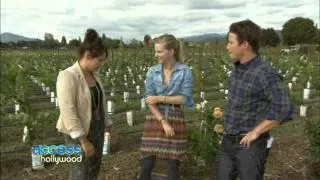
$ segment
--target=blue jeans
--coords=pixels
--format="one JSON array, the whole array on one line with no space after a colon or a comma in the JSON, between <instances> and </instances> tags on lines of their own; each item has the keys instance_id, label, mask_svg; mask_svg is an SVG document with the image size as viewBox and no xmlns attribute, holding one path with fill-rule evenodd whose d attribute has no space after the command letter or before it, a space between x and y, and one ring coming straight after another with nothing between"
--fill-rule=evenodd
<instances>
[{"instance_id":1,"label":"blue jeans","mask_svg":"<svg viewBox=\"0 0 320 180\"><path fill-rule=\"evenodd\" d=\"M217 180L236 180L237 176L239 176L241 180L263 180L264 173L266 160L268 155L267 142L269 135L267 135L260 137L256 140L251 143L249 148L239 144L243 136L238 135L236 136L228 135L224 135L221 145L220 151L218 155L218 167Z\"/></svg>"},{"instance_id":2,"label":"blue jeans","mask_svg":"<svg viewBox=\"0 0 320 180\"><path fill-rule=\"evenodd\" d=\"M95 154L91 157L86 157L83 151L82 156L82 162L73 164L71 165L70 170L69 180L97 180L100 169L102 159L102 155L104 138L104 131L105 127L103 119L94 118L91 121L89 132L87 136L87 138L93 145L95 149ZM66 144L78 144L80 143L73 139L68 135L65 135L65 140Z\"/></svg>"},{"instance_id":3,"label":"blue jeans","mask_svg":"<svg viewBox=\"0 0 320 180\"><path fill-rule=\"evenodd\" d=\"M141 168L141 172L139 180L150 180L151 178L152 170L153 170L156 158L155 156L149 156L144 158L140 160ZM178 180L180 175L179 171L180 161L178 160L167 159L167 174L168 180Z\"/></svg>"}]
</instances>

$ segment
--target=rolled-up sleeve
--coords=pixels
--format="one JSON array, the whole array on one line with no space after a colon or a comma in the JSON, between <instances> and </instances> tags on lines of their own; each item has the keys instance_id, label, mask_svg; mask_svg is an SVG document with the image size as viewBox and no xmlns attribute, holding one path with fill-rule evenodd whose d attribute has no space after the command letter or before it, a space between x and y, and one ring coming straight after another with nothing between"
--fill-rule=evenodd
<instances>
[{"instance_id":1,"label":"rolled-up sleeve","mask_svg":"<svg viewBox=\"0 0 320 180\"><path fill-rule=\"evenodd\" d=\"M193 97L193 93L194 81L192 71L188 68L186 68L184 74L185 72L184 76L181 89L181 95L183 95L185 100L185 105L191 109L193 110L195 107Z\"/></svg>"},{"instance_id":2,"label":"rolled-up sleeve","mask_svg":"<svg viewBox=\"0 0 320 180\"><path fill-rule=\"evenodd\" d=\"M147 73L146 76L145 94L145 98L149 96L153 96L156 95L156 90L154 86L153 79L154 73L154 69L152 68L150 68Z\"/></svg>"},{"instance_id":3,"label":"rolled-up sleeve","mask_svg":"<svg viewBox=\"0 0 320 180\"><path fill-rule=\"evenodd\" d=\"M262 77L262 82L261 82L264 89L264 92L267 98L270 102L270 107L269 112L267 112L265 119L270 120L278 120L281 124L288 121L293 119L294 111L294 107L290 98L289 94L285 88L284 88L282 79L279 74L274 73L270 73L266 76Z\"/></svg>"},{"instance_id":4,"label":"rolled-up sleeve","mask_svg":"<svg viewBox=\"0 0 320 180\"><path fill-rule=\"evenodd\" d=\"M84 129L81 124L80 119L78 115L76 101L76 87L74 77L73 79L72 74L66 71L61 71L58 76L57 81L57 96L59 100L60 111L60 115L62 119L62 122L72 138L75 139L81 136L85 135L85 133Z\"/></svg>"}]
</instances>

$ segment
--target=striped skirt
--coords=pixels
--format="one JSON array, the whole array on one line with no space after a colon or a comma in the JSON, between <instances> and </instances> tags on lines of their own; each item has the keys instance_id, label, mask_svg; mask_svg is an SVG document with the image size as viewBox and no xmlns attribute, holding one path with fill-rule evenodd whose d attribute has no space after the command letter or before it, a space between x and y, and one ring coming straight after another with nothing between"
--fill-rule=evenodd
<instances>
[{"instance_id":1,"label":"striped skirt","mask_svg":"<svg viewBox=\"0 0 320 180\"><path fill-rule=\"evenodd\" d=\"M151 114L147 115L142 139L141 150L143 157L151 156L155 156L162 159L174 159L182 161L185 157L185 154L187 146L187 127L184 118L183 106L163 105L157 105L160 111L166 118L166 119L173 128L175 133L175 135L171 137L166 137L164 130L161 123Z\"/></svg>"}]
</instances>

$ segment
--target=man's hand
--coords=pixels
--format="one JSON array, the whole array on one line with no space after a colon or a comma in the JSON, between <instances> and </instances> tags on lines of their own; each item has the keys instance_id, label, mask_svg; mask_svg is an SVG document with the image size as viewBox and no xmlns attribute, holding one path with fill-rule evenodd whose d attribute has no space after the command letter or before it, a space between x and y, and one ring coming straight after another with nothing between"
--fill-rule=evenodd
<instances>
[{"instance_id":1,"label":"man's hand","mask_svg":"<svg viewBox=\"0 0 320 180\"><path fill-rule=\"evenodd\" d=\"M145 101L146 101L146 103L150 105L159 103L160 101L160 96L148 96Z\"/></svg>"},{"instance_id":2,"label":"man's hand","mask_svg":"<svg viewBox=\"0 0 320 180\"><path fill-rule=\"evenodd\" d=\"M240 144L244 145L246 147L250 147L250 144L260 136L260 133L257 132L253 130L254 131L251 131L244 136L240 142Z\"/></svg>"}]
</instances>

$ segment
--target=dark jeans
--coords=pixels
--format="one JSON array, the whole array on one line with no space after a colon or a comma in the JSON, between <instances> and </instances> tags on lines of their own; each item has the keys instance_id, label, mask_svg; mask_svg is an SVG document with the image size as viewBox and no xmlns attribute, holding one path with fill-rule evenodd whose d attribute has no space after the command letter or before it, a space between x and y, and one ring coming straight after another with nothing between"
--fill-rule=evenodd
<instances>
[{"instance_id":1,"label":"dark jeans","mask_svg":"<svg viewBox=\"0 0 320 180\"><path fill-rule=\"evenodd\" d=\"M264 172L265 168L265 164L267 157L268 152L267 147L267 141L270 135L265 135L259 138L251 143L249 148L243 146L239 144L243 136L234 136L224 135L221 145L220 151L218 157L218 167L217 180L236 180L237 176L239 176L241 180L263 180Z\"/></svg>"},{"instance_id":2,"label":"dark jeans","mask_svg":"<svg viewBox=\"0 0 320 180\"><path fill-rule=\"evenodd\" d=\"M155 156L149 156L144 158L140 160L141 168L141 172L139 180L150 180L151 178L152 170L153 170L156 158ZM180 175L179 169L180 163L180 161L179 160L175 160L167 159L167 174L168 180L178 180Z\"/></svg>"},{"instance_id":3,"label":"dark jeans","mask_svg":"<svg viewBox=\"0 0 320 180\"><path fill-rule=\"evenodd\" d=\"M83 150L82 157L82 162L78 163L75 163L71 165L69 180L97 180L99 172L102 159L102 154L104 138L104 122L105 121L96 119L91 121L89 132L87 136L87 138L93 145L95 149L95 154L91 157L86 157ZM65 135L65 138L66 144L80 144L77 141L72 139L69 135Z\"/></svg>"}]
</instances>

